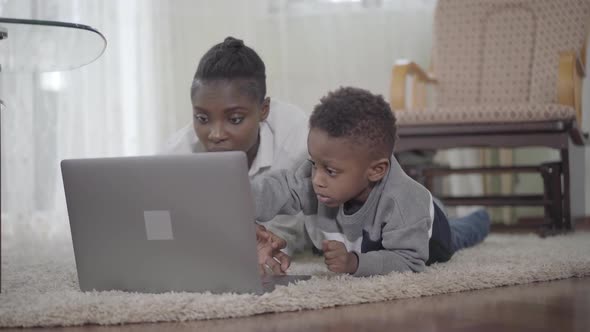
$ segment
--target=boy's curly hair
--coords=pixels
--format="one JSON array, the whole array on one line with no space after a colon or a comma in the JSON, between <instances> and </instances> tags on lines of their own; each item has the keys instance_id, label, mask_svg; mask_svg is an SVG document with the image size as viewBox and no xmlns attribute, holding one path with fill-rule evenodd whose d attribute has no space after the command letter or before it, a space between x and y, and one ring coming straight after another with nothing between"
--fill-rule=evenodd
<instances>
[{"instance_id":1,"label":"boy's curly hair","mask_svg":"<svg viewBox=\"0 0 590 332\"><path fill-rule=\"evenodd\" d=\"M353 87L342 87L321 98L320 103L316 105L309 121L310 129L320 129L326 132L329 136L337 138L350 138L353 142L366 145L376 157L388 157L392 154L396 138L396 120L388 104L381 95L375 95L366 90Z\"/></svg>"}]
</instances>

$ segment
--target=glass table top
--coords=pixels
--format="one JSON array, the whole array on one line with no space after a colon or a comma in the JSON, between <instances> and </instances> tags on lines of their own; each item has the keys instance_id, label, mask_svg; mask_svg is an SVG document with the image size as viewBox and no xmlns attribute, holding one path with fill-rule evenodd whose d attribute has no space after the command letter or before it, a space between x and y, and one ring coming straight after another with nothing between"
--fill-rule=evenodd
<instances>
[{"instance_id":1,"label":"glass table top","mask_svg":"<svg viewBox=\"0 0 590 332\"><path fill-rule=\"evenodd\" d=\"M107 43L105 38L100 32L93 28L85 25L64 22L24 19L20 19L0 17L0 64L2 72L45 72L69 70L83 66L92 62L101 56L105 49Z\"/></svg>"}]
</instances>

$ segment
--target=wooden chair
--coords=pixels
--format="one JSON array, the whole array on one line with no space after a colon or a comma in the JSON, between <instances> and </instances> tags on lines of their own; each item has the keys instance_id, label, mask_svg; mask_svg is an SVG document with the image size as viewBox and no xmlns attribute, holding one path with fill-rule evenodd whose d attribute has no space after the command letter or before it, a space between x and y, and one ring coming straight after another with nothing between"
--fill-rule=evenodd
<instances>
[{"instance_id":1,"label":"wooden chair","mask_svg":"<svg viewBox=\"0 0 590 332\"><path fill-rule=\"evenodd\" d=\"M411 61L396 64L392 70L391 106L397 118L399 139L396 145L396 153L414 150L436 150L466 147L512 148L521 147L546 147L560 150L560 160L539 165L504 167L479 167L459 169L408 169L409 173L425 178L427 187L435 176L479 173L488 174L534 172L541 174L545 189L542 195L442 197L443 202L450 205L485 205L489 206L516 205L545 206L545 223L551 230L572 230L574 218L583 216L588 199L584 191L584 146L588 144L588 134L581 131L580 126L582 118L581 95L582 80L585 74L585 54L590 22L590 0L439 0L435 11L432 71L427 72ZM434 106L426 106L427 86L432 86L435 93Z\"/></svg>"}]
</instances>

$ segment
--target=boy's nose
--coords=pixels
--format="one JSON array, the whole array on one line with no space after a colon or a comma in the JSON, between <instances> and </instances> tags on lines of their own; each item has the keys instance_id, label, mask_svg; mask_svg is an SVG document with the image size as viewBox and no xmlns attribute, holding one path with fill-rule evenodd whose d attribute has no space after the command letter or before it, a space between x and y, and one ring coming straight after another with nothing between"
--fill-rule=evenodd
<instances>
[{"instance_id":1,"label":"boy's nose","mask_svg":"<svg viewBox=\"0 0 590 332\"><path fill-rule=\"evenodd\" d=\"M325 187L325 183L323 177L321 176L321 172L315 171L312 175L312 181L313 185L320 188L324 188Z\"/></svg>"}]
</instances>

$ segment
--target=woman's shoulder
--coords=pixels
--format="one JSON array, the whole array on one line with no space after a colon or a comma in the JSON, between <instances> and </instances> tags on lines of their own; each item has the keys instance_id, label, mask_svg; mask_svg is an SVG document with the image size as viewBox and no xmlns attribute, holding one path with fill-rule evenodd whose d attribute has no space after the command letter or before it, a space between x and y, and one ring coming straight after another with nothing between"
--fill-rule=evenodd
<instances>
[{"instance_id":1,"label":"woman's shoulder","mask_svg":"<svg viewBox=\"0 0 590 332\"><path fill-rule=\"evenodd\" d=\"M273 100L271 102L269 115L266 121L273 133L275 142L281 144L285 143L287 141L301 141L305 143L307 139L309 115L300 108L292 104Z\"/></svg>"},{"instance_id":2,"label":"woman's shoulder","mask_svg":"<svg viewBox=\"0 0 590 332\"><path fill-rule=\"evenodd\" d=\"M161 153L168 154L180 154L198 152L198 140L195 134L191 123L186 125L171 135L166 141L164 149Z\"/></svg>"},{"instance_id":3,"label":"woman's shoulder","mask_svg":"<svg viewBox=\"0 0 590 332\"><path fill-rule=\"evenodd\" d=\"M306 125L309 117L309 114L296 105L281 101L280 100L272 99L270 105L270 110L268 120L271 124L275 124L280 125L284 123L289 127L293 125L297 125L303 123Z\"/></svg>"}]
</instances>

